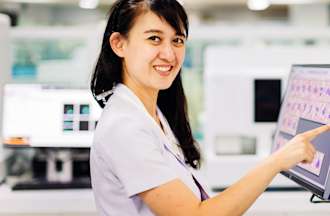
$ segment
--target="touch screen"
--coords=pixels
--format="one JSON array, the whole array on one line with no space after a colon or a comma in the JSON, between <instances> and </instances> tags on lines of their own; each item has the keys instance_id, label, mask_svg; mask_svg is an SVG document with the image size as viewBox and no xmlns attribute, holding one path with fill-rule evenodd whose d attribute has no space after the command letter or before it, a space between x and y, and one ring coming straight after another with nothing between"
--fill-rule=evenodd
<instances>
[{"instance_id":1,"label":"touch screen","mask_svg":"<svg viewBox=\"0 0 330 216\"><path fill-rule=\"evenodd\" d=\"M286 93L282 104L272 152L276 151L296 135L298 134L330 123L330 66L322 65L295 65L292 69L288 84ZM316 148L317 152L312 163L308 164L304 163L299 164L283 174L315 193L322 197L327 189L328 176L330 163L330 132L325 132L311 141ZM328 196L324 198L328 199Z\"/></svg>"}]
</instances>

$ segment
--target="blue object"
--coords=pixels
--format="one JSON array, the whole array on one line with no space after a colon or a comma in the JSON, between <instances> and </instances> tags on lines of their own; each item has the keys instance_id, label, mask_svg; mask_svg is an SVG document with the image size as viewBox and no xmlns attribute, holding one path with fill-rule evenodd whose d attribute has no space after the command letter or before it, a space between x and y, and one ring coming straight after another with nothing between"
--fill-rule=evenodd
<instances>
[{"instance_id":1,"label":"blue object","mask_svg":"<svg viewBox=\"0 0 330 216\"><path fill-rule=\"evenodd\" d=\"M37 69L36 65L22 65L14 64L12 68L12 76L13 80L22 79L35 79L37 76Z\"/></svg>"}]
</instances>

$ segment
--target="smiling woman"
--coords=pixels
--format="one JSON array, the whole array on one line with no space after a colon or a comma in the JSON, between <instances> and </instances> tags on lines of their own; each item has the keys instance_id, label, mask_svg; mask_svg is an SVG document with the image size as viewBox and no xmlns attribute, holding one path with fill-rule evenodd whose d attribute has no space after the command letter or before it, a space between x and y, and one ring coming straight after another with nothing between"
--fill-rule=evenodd
<instances>
[{"instance_id":1,"label":"smiling woman","mask_svg":"<svg viewBox=\"0 0 330 216\"><path fill-rule=\"evenodd\" d=\"M181 70L185 53L185 42L188 36L188 20L184 8L175 0L118 0L113 5L104 35L101 52L91 82L91 89L94 96L104 110L96 128L90 158L92 183L96 204L101 216L151 216L155 215L174 216L197 216L242 215L265 189L278 172L285 170L302 161L311 162L316 151L309 141L319 134L330 129L326 126L298 135L288 142L283 148L266 159L239 181L216 197L209 198L203 187L195 176L190 172L190 168L200 168L200 154L193 138L187 115L186 101L181 80Z\"/></svg>"},{"instance_id":2,"label":"smiling woman","mask_svg":"<svg viewBox=\"0 0 330 216\"><path fill-rule=\"evenodd\" d=\"M200 164L200 154L193 139L190 126L187 115L187 107L181 79L181 67L184 59L185 51L185 41L188 36L188 19L185 11L181 5L176 1L171 0L155 1L140 0L126 1L122 0L115 3L111 9L109 18L103 39L101 52L91 82L91 89L93 94L98 101L101 107L105 107L105 101L107 101L117 84L121 83L134 92L145 106L149 114L159 123L159 119L156 114L156 105L158 106L166 118L180 144L180 147L187 163L196 169Z\"/></svg>"},{"instance_id":3,"label":"smiling woman","mask_svg":"<svg viewBox=\"0 0 330 216\"><path fill-rule=\"evenodd\" d=\"M125 202L125 206L138 205L138 209L127 210L127 215L152 215L151 211L144 203L138 194L175 179L181 179L194 193L198 199L205 198L205 192L196 181L189 171L188 166L195 168L200 166L200 154L193 138L187 115L186 99L184 93L181 80L181 69L185 54L185 43L188 36L188 19L183 7L176 0L121 0L115 2L111 10L107 26L104 35L101 52L92 78L91 89L95 97L104 111L96 130L94 142L91 152L91 164L93 187L97 204L104 215L111 215L117 211L121 211L116 215L125 215L125 207L118 204ZM106 179L103 173L111 169L113 181ZM111 200L111 194L118 196Z\"/></svg>"}]
</instances>

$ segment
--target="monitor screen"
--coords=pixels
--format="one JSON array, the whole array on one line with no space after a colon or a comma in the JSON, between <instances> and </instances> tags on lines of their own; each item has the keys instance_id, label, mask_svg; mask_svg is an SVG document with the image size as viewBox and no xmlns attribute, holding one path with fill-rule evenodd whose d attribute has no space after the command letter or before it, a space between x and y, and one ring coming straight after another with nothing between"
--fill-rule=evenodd
<instances>
[{"instance_id":1,"label":"monitor screen","mask_svg":"<svg viewBox=\"0 0 330 216\"><path fill-rule=\"evenodd\" d=\"M4 88L3 126L3 136L5 144L23 144L34 147L88 147L92 144L93 133L99 117L101 113L101 109L92 96L91 92L87 89L82 89L64 88L52 86L31 84L7 84Z\"/></svg>"},{"instance_id":2,"label":"monitor screen","mask_svg":"<svg viewBox=\"0 0 330 216\"><path fill-rule=\"evenodd\" d=\"M274 142L272 150L273 152L279 149L289 140L298 134L318 127L330 123L330 65L294 65L289 78L287 88L281 108ZM329 196L330 183L328 179L330 162L330 133L327 132L320 135L310 142L315 146L317 152L311 164L301 163L289 170L282 173L318 196L328 200Z\"/></svg>"}]
</instances>

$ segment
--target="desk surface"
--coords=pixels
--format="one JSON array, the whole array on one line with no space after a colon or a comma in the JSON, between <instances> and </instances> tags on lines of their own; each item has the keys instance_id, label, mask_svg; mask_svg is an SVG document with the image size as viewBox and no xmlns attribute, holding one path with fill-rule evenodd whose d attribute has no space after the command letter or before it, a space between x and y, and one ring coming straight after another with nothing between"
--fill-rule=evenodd
<instances>
[{"instance_id":1,"label":"desk surface","mask_svg":"<svg viewBox=\"0 0 330 216\"><path fill-rule=\"evenodd\" d=\"M88 189L56 190L17 191L13 191L6 185L2 185L0 188L0 214L5 213L58 213L62 212L67 213L73 212L71 213L90 213L88 212L95 213L96 211L92 190Z\"/></svg>"},{"instance_id":2,"label":"desk surface","mask_svg":"<svg viewBox=\"0 0 330 216\"><path fill-rule=\"evenodd\" d=\"M2 185L0 188L0 215L25 213L26 214L34 214L32 213L43 215L61 213L81 213L84 215L96 215L96 210L92 191L89 189L69 190L17 191L13 191L6 185ZM313 204L309 202L310 194L309 192L266 192L261 195L253 206L249 210L246 215L274 215L304 215L316 216L330 215L330 204Z\"/></svg>"},{"instance_id":3,"label":"desk surface","mask_svg":"<svg viewBox=\"0 0 330 216\"><path fill-rule=\"evenodd\" d=\"M274 215L291 215L289 216L298 215L303 216L307 215L312 216L330 215L330 204L324 203L314 204L309 201L312 194L309 192L300 191L302 192L266 192L261 195L257 200L254 205L250 208L248 212L253 213L253 212L264 213L274 213Z\"/></svg>"}]
</instances>

